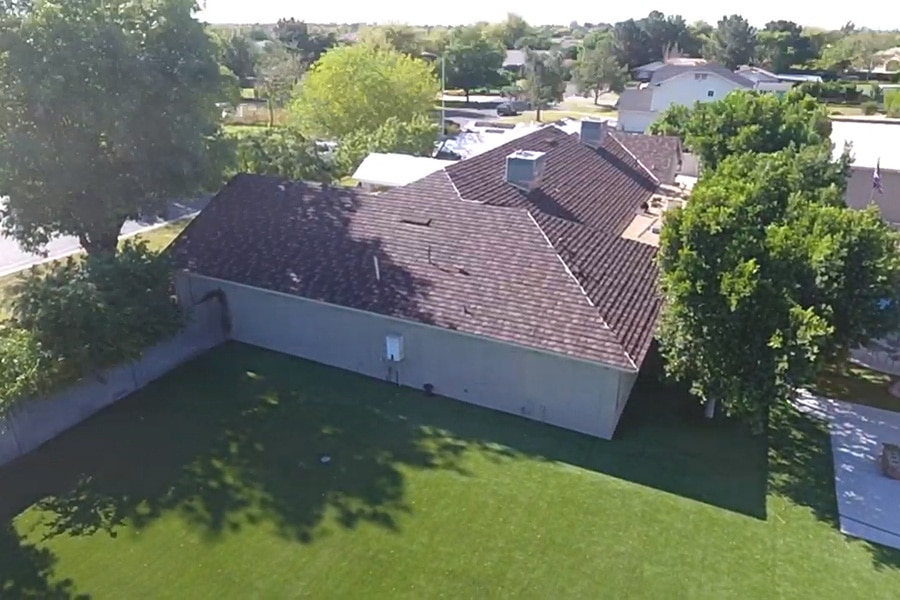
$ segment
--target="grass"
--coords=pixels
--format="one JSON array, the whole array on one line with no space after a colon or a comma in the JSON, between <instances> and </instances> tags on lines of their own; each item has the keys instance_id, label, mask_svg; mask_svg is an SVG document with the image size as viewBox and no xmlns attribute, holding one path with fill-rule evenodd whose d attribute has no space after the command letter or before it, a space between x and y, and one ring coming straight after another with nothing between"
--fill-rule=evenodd
<instances>
[{"instance_id":1,"label":"grass","mask_svg":"<svg viewBox=\"0 0 900 600\"><path fill-rule=\"evenodd\" d=\"M863 116L864 112L861 106L857 105L831 104L825 104L829 115L848 116Z\"/></svg>"},{"instance_id":2,"label":"grass","mask_svg":"<svg viewBox=\"0 0 900 600\"><path fill-rule=\"evenodd\" d=\"M610 108L594 106L589 104L576 104L571 107L553 108L541 111L541 122L546 123L550 123L564 119L592 119L590 118L614 119L618 118L618 113ZM529 110L513 117L503 117L499 120L509 123L530 123L537 120L537 114L534 110Z\"/></svg>"},{"instance_id":3,"label":"grass","mask_svg":"<svg viewBox=\"0 0 900 600\"><path fill-rule=\"evenodd\" d=\"M682 404L680 395L647 376L638 382L615 442L605 442L282 355L229 343L91 419L0 472L0 597L266 598L662 598L894 598L900 582L900 554L842 536L835 527L835 501L828 438L822 426L793 413L777 416L768 441L724 420L707 422L696 404Z\"/></svg>"},{"instance_id":4,"label":"grass","mask_svg":"<svg viewBox=\"0 0 900 600\"><path fill-rule=\"evenodd\" d=\"M817 384L812 391L819 395L882 409L900 412L900 400L890 394L889 388L893 380L890 375L876 371L849 362L842 365L829 368L821 375Z\"/></svg>"},{"instance_id":5,"label":"grass","mask_svg":"<svg viewBox=\"0 0 900 600\"><path fill-rule=\"evenodd\" d=\"M160 251L164 249L187 225L191 219L185 218L173 222L167 223L155 229L138 234L136 238L146 242L151 250ZM20 280L20 273L14 273L0 278L0 320L5 318L5 314L4 306L7 304L6 299L10 293L12 288Z\"/></svg>"}]
</instances>

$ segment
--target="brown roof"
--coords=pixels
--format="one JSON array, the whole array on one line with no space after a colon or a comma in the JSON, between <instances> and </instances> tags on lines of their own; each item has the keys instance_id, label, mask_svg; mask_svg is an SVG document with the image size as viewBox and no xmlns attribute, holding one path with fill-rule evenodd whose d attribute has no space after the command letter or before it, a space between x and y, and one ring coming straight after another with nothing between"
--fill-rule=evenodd
<instances>
[{"instance_id":1,"label":"brown roof","mask_svg":"<svg viewBox=\"0 0 900 600\"><path fill-rule=\"evenodd\" d=\"M633 370L616 337L584 295L526 210L499 209L460 202L445 172L438 172L410 185L374 197L350 189L330 188L260 176L241 175L231 181L170 247L178 266L199 274L348 307L411 320ZM380 280L376 278L373 257L378 257Z\"/></svg>"},{"instance_id":2,"label":"brown roof","mask_svg":"<svg viewBox=\"0 0 900 600\"><path fill-rule=\"evenodd\" d=\"M638 159L644 166L648 168L661 183L674 184L682 159L682 148L680 139L675 136L657 136L615 131L610 134Z\"/></svg>"},{"instance_id":3,"label":"brown roof","mask_svg":"<svg viewBox=\"0 0 900 600\"><path fill-rule=\"evenodd\" d=\"M172 252L180 266L200 274L382 314L403 318L634 370L638 368L650 344L660 306L653 247L620 237L640 206L657 188L657 182L617 139L609 135L597 151L555 127L546 127L481 155L455 164L414 183L370 197L355 190L327 188L257 176L239 176L229 183L173 244ZM526 194L504 182L506 156L515 150L547 151L546 166L540 187ZM377 281L372 257L378 257L381 279Z\"/></svg>"},{"instance_id":4,"label":"brown roof","mask_svg":"<svg viewBox=\"0 0 900 600\"><path fill-rule=\"evenodd\" d=\"M557 127L547 127L478 156L451 165L445 169L463 199L481 201L491 205L528 208L610 328L616 333L623 350L636 365L640 365L650 345L661 304L655 288L658 272L654 260L656 248L635 241L623 239L621 235L640 207L658 188L657 182L615 136L608 135L600 148L595 150L580 143L577 135L568 135ZM506 156L514 150L547 151L547 161L540 187L526 194L504 182Z\"/></svg>"}]
</instances>

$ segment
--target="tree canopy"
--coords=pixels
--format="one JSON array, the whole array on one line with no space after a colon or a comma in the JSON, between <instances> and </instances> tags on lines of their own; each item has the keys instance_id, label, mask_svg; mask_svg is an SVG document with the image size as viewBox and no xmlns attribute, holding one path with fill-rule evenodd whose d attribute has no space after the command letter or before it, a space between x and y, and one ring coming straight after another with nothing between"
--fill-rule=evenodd
<instances>
[{"instance_id":1,"label":"tree canopy","mask_svg":"<svg viewBox=\"0 0 900 600\"><path fill-rule=\"evenodd\" d=\"M650 132L655 134L680 135L685 145L698 155L704 168L714 168L728 156L745 152L774 152L791 146L830 144L831 123L825 107L813 98L795 90L779 98L776 94L736 91L717 102L699 103L690 109L680 106L673 107L664 113L658 121L651 125Z\"/></svg>"},{"instance_id":2,"label":"tree canopy","mask_svg":"<svg viewBox=\"0 0 900 600\"><path fill-rule=\"evenodd\" d=\"M739 66L752 63L756 52L756 30L741 16L736 14L724 17L718 22L704 50L704 56L731 69L735 69Z\"/></svg>"},{"instance_id":3,"label":"tree canopy","mask_svg":"<svg viewBox=\"0 0 900 600\"><path fill-rule=\"evenodd\" d=\"M461 89L465 92L467 101L471 90L481 87L490 87L498 84L501 78L499 72L502 66L505 54L503 48L485 36L482 28L474 26L466 26L452 29L446 53L446 87L453 89Z\"/></svg>"},{"instance_id":4,"label":"tree canopy","mask_svg":"<svg viewBox=\"0 0 900 600\"><path fill-rule=\"evenodd\" d=\"M304 68L315 62L330 48L336 44L336 37L331 33L325 33L311 30L306 22L289 19L280 19L276 24L274 30L275 38L286 47L288 51L297 56Z\"/></svg>"},{"instance_id":5,"label":"tree canopy","mask_svg":"<svg viewBox=\"0 0 900 600\"><path fill-rule=\"evenodd\" d=\"M363 44L334 48L325 54L304 77L289 109L306 135L340 139L350 135L376 131L392 117L406 123L420 116L428 116L434 106L438 85L432 66L424 60L410 57L394 50Z\"/></svg>"},{"instance_id":6,"label":"tree canopy","mask_svg":"<svg viewBox=\"0 0 900 600\"><path fill-rule=\"evenodd\" d=\"M596 45L593 49L583 51L575 71L575 79L580 91L593 93L595 105L601 93L607 90L618 92L622 91L628 79L628 75L626 69L620 65L616 57L615 46L611 40L606 40Z\"/></svg>"},{"instance_id":7,"label":"tree canopy","mask_svg":"<svg viewBox=\"0 0 900 600\"><path fill-rule=\"evenodd\" d=\"M883 222L875 209L856 211L843 206L841 190L832 185L825 187L812 175L828 158L816 146L798 151L792 148L769 154L746 153L729 156L713 171L703 174L685 208L667 212L660 242L661 288L665 299L659 335L669 374L691 384L693 393L703 401L721 401L727 413L748 419L759 431L764 427L770 406L791 400L796 388L811 383L824 364L843 356L848 350L900 327L900 256L897 252L898 234Z\"/></svg>"},{"instance_id":8,"label":"tree canopy","mask_svg":"<svg viewBox=\"0 0 900 600\"><path fill-rule=\"evenodd\" d=\"M4 227L26 250L39 250L53 235L74 235L88 252L115 252L122 223L146 210L158 211L169 197L182 197L221 177L217 148L220 116L215 104L224 95L216 45L193 15L194 0L156 0L136 3L125 0L36 0L12 9L0 7L0 190L10 200L1 208Z\"/></svg>"},{"instance_id":9,"label":"tree canopy","mask_svg":"<svg viewBox=\"0 0 900 600\"><path fill-rule=\"evenodd\" d=\"M561 100L565 90L565 72L562 56L556 52L546 53L528 50L526 64L526 77L524 91L536 112L536 120L540 122L541 110Z\"/></svg>"}]
</instances>

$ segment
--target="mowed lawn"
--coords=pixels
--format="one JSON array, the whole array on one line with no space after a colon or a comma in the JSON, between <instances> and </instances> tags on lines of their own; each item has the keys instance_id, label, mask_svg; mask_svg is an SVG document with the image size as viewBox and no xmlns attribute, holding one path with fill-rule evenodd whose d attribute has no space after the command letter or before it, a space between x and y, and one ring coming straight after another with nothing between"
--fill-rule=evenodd
<instances>
[{"instance_id":1,"label":"mowed lawn","mask_svg":"<svg viewBox=\"0 0 900 600\"><path fill-rule=\"evenodd\" d=\"M233 342L221 347L99 415L0 472L0 597L181 598L717 598L896 598L900 585L900 554L846 538L837 531L830 453L824 427L790 414L776 419L771 436L755 438L726 421L706 422L697 408L650 376L640 380L615 442L601 441Z\"/></svg>"}]
</instances>

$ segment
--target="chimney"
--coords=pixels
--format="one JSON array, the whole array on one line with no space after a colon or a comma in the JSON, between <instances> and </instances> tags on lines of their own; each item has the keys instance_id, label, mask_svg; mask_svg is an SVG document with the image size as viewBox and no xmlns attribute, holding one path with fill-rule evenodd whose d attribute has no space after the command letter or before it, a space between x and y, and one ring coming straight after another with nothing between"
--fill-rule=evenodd
<instances>
[{"instance_id":1,"label":"chimney","mask_svg":"<svg viewBox=\"0 0 900 600\"><path fill-rule=\"evenodd\" d=\"M546 153L542 152L519 150L507 156L506 167L506 182L526 192L533 190L540 185L540 181L546 162Z\"/></svg>"},{"instance_id":2,"label":"chimney","mask_svg":"<svg viewBox=\"0 0 900 600\"><path fill-rule=\"evenodd\" d=\"M580 139L583 144L594 149L598 149L603 143L607 134L607 125L605 121L585 120L581 120Z\"/></svg>"}]
</instances>

